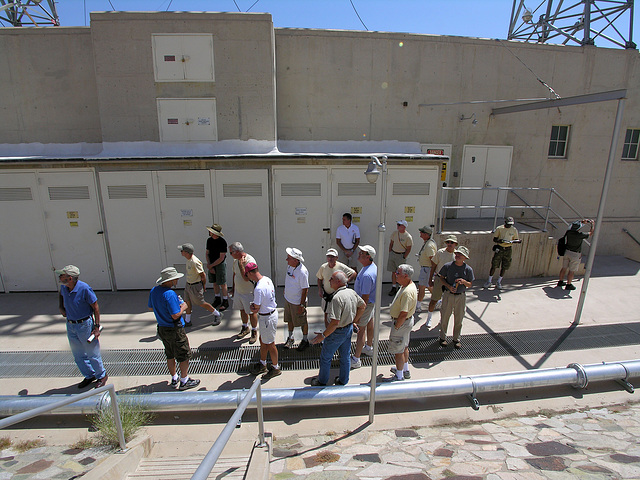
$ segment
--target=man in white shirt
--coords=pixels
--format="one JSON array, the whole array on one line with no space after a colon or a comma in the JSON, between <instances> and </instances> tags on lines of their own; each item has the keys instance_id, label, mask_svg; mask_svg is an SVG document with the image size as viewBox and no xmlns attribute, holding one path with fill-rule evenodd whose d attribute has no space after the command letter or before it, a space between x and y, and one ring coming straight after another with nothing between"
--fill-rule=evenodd
<instances>
[{"instance_id":1,"label":"man in white shirt","mask_svg":"<svg viewBox=\"0 0 640 480\"><path fill-rule=\"evenodd\" d=\"M341 259L343 263L352 268L357 270L356 262L357 258L354 254L360 242L360 232L358 227L352 223L352 215L348 212L343 214L342 220L342 224L338 227L336 235L336 242L340 251Z\"/></svg>"},{"instance_id":2,"label":"man in white shirt","mask_svg":"<svg viewBox=\"0 0 640 480\"><path fill-rule=\"evenodd\" d=\"M246 274L251 281L255 282L254 295L254 299L251 305L252 312L258 313L260 336L260 361L250 367L250 372L254 375L264 374L262 377L265 381L282 374L278 361L278 353L275 342L278 319L277 306L275 292L275 288L271 279L261 274L256 263L248 263L245 268ZM272 366L267 367L267 354L271 357Z\"/></svg>"},{"instance_id":3,"label":"man in white shirt","mask_svg":"<svg viewBox=\"0 0 640 480\"><path fill-rule=\"evenodd\" d=\"M303 338L296 350L303 351L309 347L308 334L308 326L306 305L309 286L308 277L308 271L302 262L304 261L302 253L299 249L290 247L286 249L287 256L286 260L288 265L286 274L284 292L285 301L284 314L284 320L288 327L288 337L284 344L283 348L288 349L293 347L294 341L294 327L300 327L303 334Z\"/></svg>"}]
</instances>

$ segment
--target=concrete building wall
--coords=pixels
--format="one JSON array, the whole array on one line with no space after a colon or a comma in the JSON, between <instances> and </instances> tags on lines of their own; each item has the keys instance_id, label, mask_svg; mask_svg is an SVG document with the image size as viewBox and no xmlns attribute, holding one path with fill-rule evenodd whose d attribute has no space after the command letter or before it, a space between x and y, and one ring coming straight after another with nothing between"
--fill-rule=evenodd
<instances>
[{"instance_id":1,"label":"concrete building wall","mask_svg":"<svg viewBox=\"0 0 640 480\"><path fill-rule=\"evenodd\" d=\"M627 88L625 115L616 151L616 161L605 213L607 220L603 230L602 253L619 253L627 248L629 239L621 230L638 224L640 207L640 161L620 161L626 128L640 128L640 57L636 50L571 47L455 37L382 33L276 29L276 44L278 99L278 131L280 140L365 140L380 141L389 140L452 144L450 186L459 186L464 145L508 145L514 147L509 186L556 188L583 216L596 216L611 141L617 102L606 102L491 117L492 108L523 102L493 102L470 104L464 102L548 98L552 95L538 78L548 84L562 97ZM567 159L552 159L547 156L552 125L571 125ZM533 205L547 203L549 194L528 192L525 198ZM575 214L561 202L553 204L561 215L572 218ZM512 211L519 218L533 218L530 211ZM552 234L564 235L564 225ZM457 202L457 195L452 191L451 202ZM477 125L468 117L475 113Z\"/></svg>"},{"instance_id":2,"label":"concrete building wall","mask_svg":"<svg viewBox=\"0 0 640 480\"><path fill-rule=\"evenodd\" d=\"M97 96L96 81L91 44L91 31L87 28L60 28L0 28L0 125L0 144L43 143L71 143L82 142L93 143L101 141L101 130Z\"/></svg>"},{"instance_id":3,"label":"concrete building wall","mask_svg":"<svg viewBox=\"0 0 640 480\"><path fill-rule=\"evenodd\" d=\"M218 140L237 139L273 140L275 136L274 96L273 28L270 14L218 14L182 12L178 14L164 12L148 13L105 12L91 14L91 30L95 60L103 138L104 142L159 141L159 130L156 98L216 98L217 112ZM156 82L154 78L152 39L153 33L213 33L215 82Z\"/></svg>"}]
</instances>

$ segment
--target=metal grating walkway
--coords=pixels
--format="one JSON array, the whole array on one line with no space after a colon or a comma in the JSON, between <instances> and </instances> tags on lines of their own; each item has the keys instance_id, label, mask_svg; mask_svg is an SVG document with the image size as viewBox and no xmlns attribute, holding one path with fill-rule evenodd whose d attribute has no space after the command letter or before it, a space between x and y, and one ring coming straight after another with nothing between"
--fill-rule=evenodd
<instances>
[{"instance_id":1,"label":"metal grating walkway","mask_svg":"<svg viewBox=\"0 0 640 480\"><path fill-rule=\"evenodd\" d=\"M507 356L518 357L534 354L548 354L558 351L585 350L640 344L640 323L633 323L596 326L580 326L576 328L536 330L468 335L463 335L463 348L457 351L450 346L444 349L439 348L437 337L415 338L410 341L410 362L414 364ZM21 352L0 352L0 378L77 377L78 372L70 351L25 351ZM259 359L259 346L250 346L192 349L193 356L190 362L190 373L197 374L236 373L247 373L249 365ZM140 376L165 375L167 367L163 349L123 349L119 350L102 350L102 356L110 376ZM294 349L286 350L279 348L279 360L283 370L319 370L319 347L312 347L303 352L298 352ZM381 340L380 347L379 365L394 365L393 355L387 353L387 340ZM361 359L363 366L371 366L371 359L363 355ZM333 366L338 367L338 359L334 356ZM355 347L355 342L352 346L352 353Z\"/></svg>"}]
</instances>

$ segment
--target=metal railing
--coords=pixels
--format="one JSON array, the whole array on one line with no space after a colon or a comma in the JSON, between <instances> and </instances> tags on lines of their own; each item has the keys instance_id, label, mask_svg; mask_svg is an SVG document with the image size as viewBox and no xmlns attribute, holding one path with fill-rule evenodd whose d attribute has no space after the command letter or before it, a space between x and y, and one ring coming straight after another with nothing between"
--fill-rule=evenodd
<instances>
[{"instance_id":1,"label":"metal railing","mask_svg":"<svg viewBox=\"0 0 640 480\"><path fill-rule=\"evenodd\" d=\"M261 377L258 376L253 383L218 437L191 478L191 480L206 480L233 433L247 407L255 394L259 431L259 442L258 446L265 446L264 424L261 385Z\"/></svg>"},{"instance_id":2,"label":"metal railing","mask_svg":"<svg viewBox=\"0 0 640 480\"><path fill-rule=\"evenodd\" d=\"M110 401L113 412L120 448L122 452L127 451L124 435L114 384L109 384L84 393L74 395L51 405L46 405L2 419L0 422L0 429L13 425L49 412L56 409L92 396L104 393L108 391L110 397Z\"/></svg>"},{"instance_id":3,"label":"metal railing","mask_svg":"<svg viewBox=\"0 0 640 480\"><path fill-rule=\"evenodd\" d=\"M585 218L572 205L553 188L531 187L442 187L442 194L440 204L440 210L438 228L438 233L442 233L447 210L463 210L467 209L486 210L493 210L494 214L493 219L493 229L494 231L498 223L498 214L506 209L532 210L534 214L544 221L542 231L547 231L547 227L550 223L554 228L558 228L550 219L551 215L566 226L571 223L564 218L552 206L555 197L570 210L578 219ZM479 191L483 194L486 191L496 191L496 201L490 205L446 205L447 191ZM549 192L549 197L546 205L532 205L528 202L518 192L524 191ZM503 203L500 203L504 197L506 200L506 195L501 195L501 192L511 193L524 204L519 205Z\"/></svg>"}]
</instances>

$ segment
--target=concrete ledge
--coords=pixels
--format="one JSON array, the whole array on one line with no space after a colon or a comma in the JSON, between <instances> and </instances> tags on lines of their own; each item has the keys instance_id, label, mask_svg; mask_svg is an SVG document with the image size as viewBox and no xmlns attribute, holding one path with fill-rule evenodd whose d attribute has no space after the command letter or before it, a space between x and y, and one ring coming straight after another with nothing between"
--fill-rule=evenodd
<instances>
[{"instance_id":1,"label":"concrete ledge","mask_svg":"<svg viewBox=\"0 0 640 480\"><path fill-rule=\"evenodd\" d=\"M83 480L121 480L127 477L128 474L134 472L137 468L141 459L148 456L153 445L153 440L149 435L134 438L128 445L128 450L123 453L115 453L83 476Z\"/></svg>"},{"instance_id":2,"label":"concrete ledge","mask_svg":"<svg viewBox=\"0 0 640 480\"><path fill-rule=\"evenodd\" d=\"M253 480L269 480L270 476L270 460L272 445L271 433L265 433L265 446L259 446L256 441L253 448L245 478Z\"/></svg>"}]
</instances>

